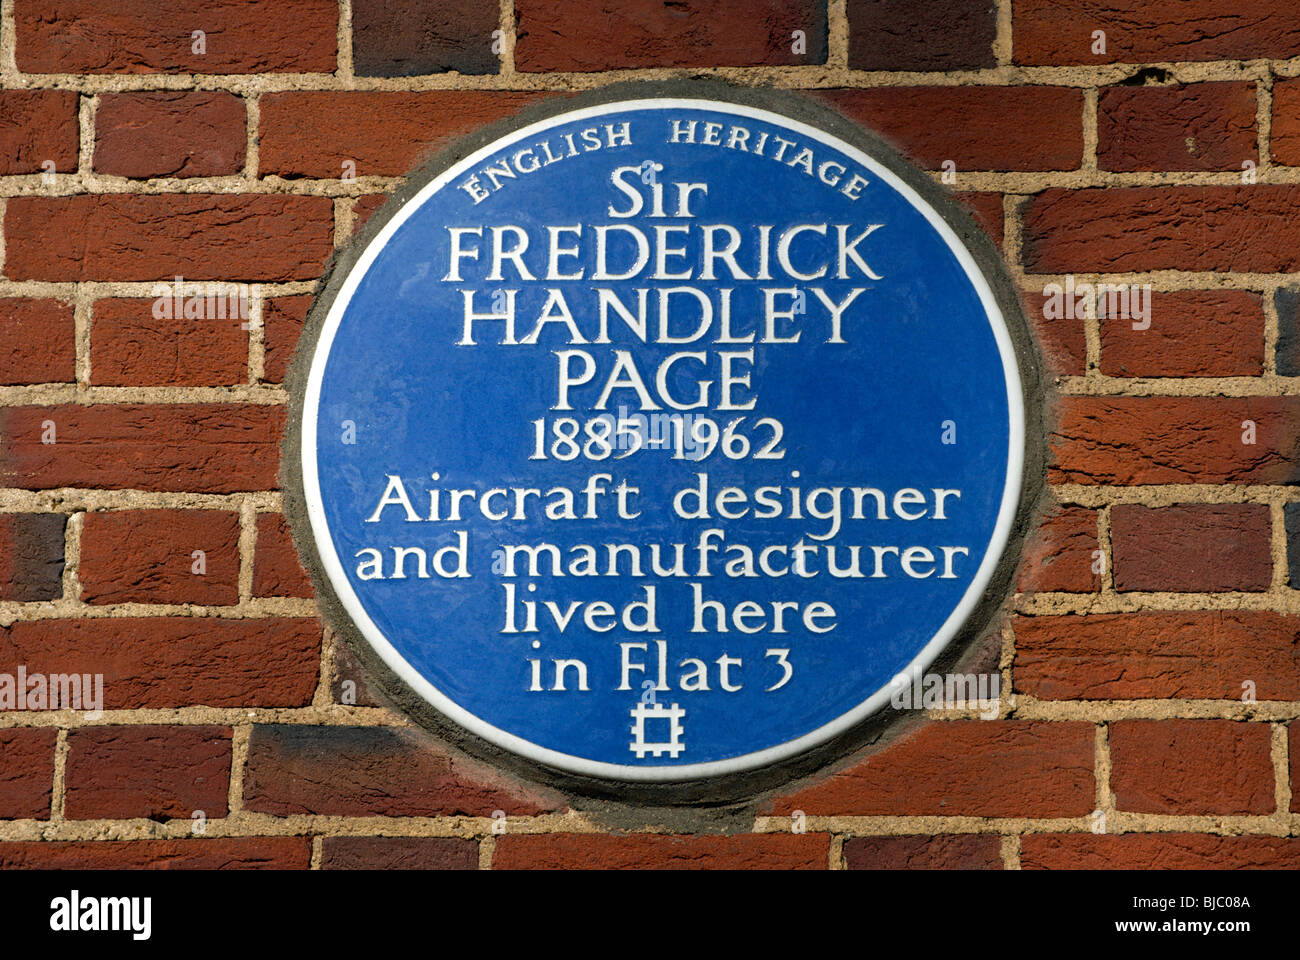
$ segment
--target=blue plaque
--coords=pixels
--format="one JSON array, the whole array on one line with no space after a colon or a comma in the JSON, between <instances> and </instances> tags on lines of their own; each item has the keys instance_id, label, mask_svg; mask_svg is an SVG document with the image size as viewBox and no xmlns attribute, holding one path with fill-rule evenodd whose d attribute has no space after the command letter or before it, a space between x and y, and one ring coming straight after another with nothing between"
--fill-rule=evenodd
<instances>
[{"instance_id":1,"label":"blue plaque","mask_svg":"<svg viewBox=\"0 0 1300 960\"><path fill-rule=\"evenodd\" d=\"M569 774L628 781L680 781L752 770L820 746L888 705L894 677L927 668L969 621L1003 561L1020 500L1026 432L1019 365L993 266L972 254L970 232L933 189L870 138L855 138L749 103L667 96L569 105L434 162L374 224L335 274L299 358L293 445L319 585L408 694L488 744Z\"/></svg>"}]
</instances>

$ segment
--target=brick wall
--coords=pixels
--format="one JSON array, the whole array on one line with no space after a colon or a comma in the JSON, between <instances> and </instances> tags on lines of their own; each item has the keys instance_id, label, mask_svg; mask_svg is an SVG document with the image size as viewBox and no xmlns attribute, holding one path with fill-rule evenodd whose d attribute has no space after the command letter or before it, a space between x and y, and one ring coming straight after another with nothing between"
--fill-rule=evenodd
<instances>
[{"instance_id":1,"label":"brick wall","mask_svg":"<svg viewBox=\"0 0 1300 960\"><path fill-rule=\"evenodd\" d=\"M0 710L0 866L402 867L714 866L991 868L1299 865L1300 601L1289 570L1300 567L1300 499L1294 492L1300 402L1300 55L1300 19L1288 0L1145 0L721 0L664 4L633 0L116 0L5 0L0 18L0 669L104 674L104 714ZM539 99L620 80L689 75L805 90L886 136L954 189L1002 248L1056 382L1048 482L1054 507L1027 550L1017 592L986 656L1013 694L993 721L944 712L914 719L874 747L750 811L725 831L610 830L573 800L450 753L374 698L349 655L322 627L284 521L276 474L287 399L281 383L315 285L331 255L429 150ZM1044 319L1044 285L1074 281L1151 284L1151 328L1122 319ZM156 319L151 290L174 277L259 284L248 320Z\"/></svg>"}]
</instances>

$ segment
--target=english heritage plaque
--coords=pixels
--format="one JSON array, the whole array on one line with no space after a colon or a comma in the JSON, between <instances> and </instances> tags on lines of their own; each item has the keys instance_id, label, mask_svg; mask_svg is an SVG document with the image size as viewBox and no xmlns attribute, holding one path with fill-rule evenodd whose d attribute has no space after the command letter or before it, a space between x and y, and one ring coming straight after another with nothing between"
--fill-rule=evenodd
<instances>
[{"instance_id":1,"label":"english heritage plaque","mask_svg":"<svg viewBox=\"0 0 1300 960\"><path fill-rule=\"evenodd\" d=\"M1009 289L988 246L936 185L870 136L818 111L713 91L709 96L608 94L567 103L435 158L381 214L334 271L297 358L291 470L318 584L345 628L380 659L402 694L492 746L568 774L624 781L673 782L736 773L787 760L829 741L888 706L894 679L919 674L957 637L1008 568L1007 548L1021 503L1027 418Z\"/></svg>"}]
</instances>

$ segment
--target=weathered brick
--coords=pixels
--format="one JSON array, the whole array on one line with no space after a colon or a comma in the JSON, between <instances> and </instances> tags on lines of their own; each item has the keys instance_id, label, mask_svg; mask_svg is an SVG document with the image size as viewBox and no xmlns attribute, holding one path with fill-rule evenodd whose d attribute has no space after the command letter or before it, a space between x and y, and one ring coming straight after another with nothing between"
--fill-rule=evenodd
<instances>
[{"instance_id":1,"label":"weathered brick","mask_svg":"<svg viewBox=\"0 0 1300 960\"><path fill-rule=\"evenodd\" d=\"M1097 559L1093 553L1098 550L1098 511L1080 507L1065 507L1045 519L1027 542L1023 551L1018 587L1021 592L1094 592L1100 589L1101 577L1094 569Z\"/></svg>"},{"instance_id":2,"label":"weathered brick","mask_svg":"<svg viewBox=\"0 0 1300 960\"><path fill-rule=\"evenodd\" d=\"M988 0L848 0L846 10L849 23L849 65L851 69L898 71L946 70L993 67L996 63L992 46L996 33L996 4Z\"/></svg>"},{"instance_id":3,"label":"weathered brick","mask_svg":"<svg viewBox=\"0 0 1300 960\"><path fill-rule=\"evenodd\" d=\"M102 194L59 197L18 197L7 201L4 222L7 242L5 272L12 279L60 281L103 280L138 281L165 279L287 282L316 279L333 250L333 201L319 196L195 194L159 195Z\"/></svg>"},{"instance_id":4,"label":"weathered brick","mask_svg":"<svg viewBox=\"0 0 1300 960\"><path fill-rule=\"evenodd\" d=\"M1115 589L1122 591L1178 591L1182 592L1261 591L1269 588L1272 576L1270 508L1265 504L1195 504L1156 508L1124 503L1111 508L1111 535Z\"/></svg>"},{"instance_id":5,"label":"weathered brick","mask_svg":"<svg viewBox=\"0 0 1300 960\"><path fill-rule=\"evenodd\" d=\"M243 168L247 137L244 100L226 91L150 91L101 95L95 118L94 169L98 172L132 178L217 176L237 173Z\"/></svg>"},{"instance_id":6,"label":"weathered brick","mask_svg":"<svg viewBox=\"0 0 1300 960\"><path fill-rule=\"evenodd\" d=\"M978 834L926 835L863 837L850 838L844 842L843 855L847 868L871 870L1003 869L1000 852L1001 840L998 835Z\"/></svg>"},{"instance_id":7,"label":"weathered brick","mask_svg":"<svg viewBox=\"0 0 1300 960\"><path fill-rule=\"evenodd\" d=\"M995 627L985 633L983 637L971 643L958 657L954 664L951 672L966 674L994 674L999 672L1002 653L1002 639L1000 630Z\"/></svg>"},{"instance_id":8,"label":"weathered brick","mask_svg":"<svg viewBox=\"0 0 1300 960\"><path fill-rule=\"evenodd\" d=\"M0 600L26 602L58 599L62 594L62 577L64 569L64 551L66 516L61 514L0 514Z\"/></svg>"},{"instance_id":9,"label":"weathered brick","mask_svg":"<svg viewBox=\"0 0 1300 960\"><path fill-rule=\"evenodd\" d=\"M267 298L263 304L264 378L267 382L276 383L283 382L314 298L309 295Z\"/></svg>"},{"instance_id":10,"label":"weathered brick","mask_svg":"<svg viewBox=\"0 0 1300 960\"><path fill-rule=\"evenodd\" d=\"M1260 701L1300 699L1300 618L1264 611L1152 611L1137 613L1072 616L1019 617L1014 622L1016 653L1013 672L1017 689L1041 699L1159 699L1172 698L1240 700L1249 688Z\"/></svg>"},{"instance_id":11,"label":"weathered brick","mask_svg":"<svg viewBox=\"0 0 1300 960\"><path fill-rule=\"evenodd\" d=\"M493 49L500 23L500 5L494 0L461 0L454 4L431 4L421 0L353 0L352 13L354 73L359 76L404 77L454 71L464 74L486 74L499 72L500 61Z\"/></svg>"},{"instance_id":12,"label":"weathered brick","mask_svg":"<svg viewBox=\"0 0 1300 960\"><path fill-rule=\"evenodd\" d=\"M260 597L297 597L310 598L313 594L312 585L300 562L284 515L263 513L258 515L253 576L253 595Z\"/></svg>"},{"instance_id":13,"label":"weathered brick","mask_svg":"<svg viewBox=\"0 0 1300 960\"><path fill-rule=\"evenodd\" d=\"M170 869L309 869L311 857L311 840L306 836L123 841L0 842L0 869L71 869L75 870Z\"/></svg>"},{"instance_id":14,"label":"weathered brick","mask_svg":"<svg viewBox=\"0 0 1300 960\"><path fill-rule=\"evenodd\" d=\"M1123 317L1108 317L1100 320L1101 347L1100 366L1103 374L1118 377L1189 377L1258 376L1263 373L1264 345L1264 318L1261 296L1247 291L1215 290L1153 293L1150 299L1149 326L1142 330L1134 327L1142 321Z\"/></svg>"},{"instance_id":15,"label":"weathered brick","mask_svg":"<svg viewBox=\"0 0 1300 960\"><path fill-rule=\"evenodd\" d=\"M1078 168L1082 158L1082 93L1078 89L1044 86L947 86L819 90L815 95L833 105L851 119L880 133L918 164L928 169L939 169L945 161L952 161L958 170L1069 170Z\"/></svg>"},{"instance_id":16,"label":"weathered brick","mask_svg":"<svg viewBox=\"0 0 1300 960\"><path fill-rule=\"evenodd\" d=\"M41 3L17 3L14 13L18 70L29 73L187 73L334 72L336 68L338 5L334 0L172 0L164 5L151 0L120 0L108 7L98 0L47 0ZM196 38L193 31L203 31L203 38ZM199 52L198 39L203 39L203 52Z\"/></svg>"},{"instance_id":17,"label":"weathered brick","mask_svg":"<svg viewBox=\"0 0 1300 960\"><path fill-rule=\"evenodd\" d=\"M1300 271L1300 186L1258 184L1247 186L1203 186L1048 189L1028 199L1022 206L1025 268L1032 273L1178 271L1282 273Z\"/></svg>"},{"instance_id":18,"label":"weathered brick","mask_svg":"<svg viewBox=\"0 0 1300 960\"><path fill-rule=\"evenodd\" d=\"M83 521L79 574L83 601L94 604L129 603L175 603L232 604L238 601L239 517L233 511L152 509L86 513Z\"/></svg>"},{"instance_id":19,"label":"weathered brick","mask_svg":"<svg viewBox=\"0 0 1300 960\"><path fill-rule=\"evenodd\" d=\"M1159 86L1118 86L1102 88L1098 103L1098 166L1104 170L1124 171L1243 170L1243 160L1258 164L1255 84L1242 82L1213 82L1187 85Z\"/></svg>"},{"instance_id":20,"label":"weathered brick","mask_svg":"<svg viewBox=\"0 0 1300 960\"><path fill-rule=\"evenodd\" d=\"M103 709L162 709L203 705L217 707L302 707L310 704L318 682L322 636L319 621L310 618L226 619L192 617L110 618L22 621L0 628L0 663L26 664L30 671L103 674Z\"/></svg>"},{"instance_id":21,"label":"weathered brick","mask_svg":"<svg viewBox=\"0 0 1300 960\"><path fill-rule=\"evenodd\" d=\"M498 774L452 758L425 736L414 731L383 727L259 725L253 728L244 779L244 806L251 811L283 816L304 813L361 816L489 816L498 808L510 815L533 815L558 808L556 803L506 781Z\"/></svg>"},{"instance_id":22,"label":"weathered brick","mask_svg":"<svg viewBox=\"0 0 1300 960\"><path fill-rule=\"evenodd\" d=\"M1055 294L1041 290L1019 290L1022 306L1047 370L1053 374L1065 376L1083 376L1086 372L1087 344L1083 318L1076 313L1073 317L1056 314L1049 309L1049 303Z\"/></svg>"},{"instance_id":23,"label":"weathered brick","mask_svg":"<svg viewBox=\"0 0 1300 960\"><path fill-rule=\"evenodd\" d=\"M79 136L79 96L75 90L0 90L0 175L76 172L78 164Z\"/></svg>"},{"instance_id":24,"label":"weathered brick","mask_svg":"<svg viewBox=\"0 0 1300 960\"><path fill-rule=\"evenodd\" d=\"M91 382L96 385L119 386L216 386L243 383L247 377L248 333L236 308L235 315L218 318L155 317L155 312L162 312L155 299L111 298L94 302L91 341ZM166 311L175 314L175 297L165 297ZM214 297L213 301L220 299L224 308L237 306L228 296Z\"/></svg>"},{"instance_id":25,"label":"weathered brick","mask_svg":"<svg viewBox=\"0 0 1300 960\"><path fill-rule=\"evenodd\" d=\"M1180 833L1103 835L1089 833L1069 834L1027 834L1021 838L1021 869L1148 869L1171 870L1209 869L1220 870L1258 869L1300 869L1300 840L1290 838L1227 836Z\"/></svg>"},{"instance_id":26,"label":"weathered brick","mask_svg":"<svg viewBox=\"0 0 1300 960\"><path fill-rule=\"evenodd\" d=\"M1289 502L1284 505L1284 527L1286 542L1287 566L1287 582L1294 588L1300 585L1300 502Z\"/></svg>"},{"instance_id":27,"label":"weathered brick","mask_svg":"<svg viewBox=\"0 0 1300 960\"><path fill-rule=\"evenodd\" d=\"M472 870L478 868L479 846L476 841L449 837L325 837L322 841L321 869L412 870Z\"/></svg>"},{"instance_id":28,"label":"weathered brick","mask_svg":"<svg viewBox=\"0 0 1300 960\"><path fill-rule=\"evenodd\" d=\"M455 139L481 127L511 115L542 98L541 94L485 91L383 92L378 91L289 91L265 95L261 100L259 167L262 173L291 177L342 178L347 172L360 176L404 176L425 157Z\"/></svg>"},{"instance_id":29,"label":"weathered brick","mask_svg":"<svg viewBox=\"0 0 1300 960\"><path fill-rule=\"evenodd\" d=\"M0 730L0 819L49 819L54 775L54 754L57 732L54 728L13 728Z\"/></svg>"},{"instance_id":30,"label":"weathered brick","mask_svg":"<svg viewBox=\"0 0 1300 960\"><path fill-rule=\"evenodd\" d=\"M1274 297L1274 304L1278 319L1278 334L1275 351L1276 371L1283 376L1300 376L1300 287L1286 286L1276 289Z\"/></svg>"},{"instance_id":31,"label":"weathered brick","mask_svg":"<svg viewBox=\"0 0 1300 960\"><path fill-rule=\"evenodd\" d=\"M1017 0L1012 10L1013 61L1018 64L1048 65L1218 60L1225 59L1289 58L1300 54L1300 27L1287 0L1247 0L1228 9L1216 0L1149 0L1136 6L1127 0ZM1105 52L1093 53L1094 31L1105 31Z\"/></svg>"},{"instance_id":32,"label":"weathered brick","mask_svg":"<svg viewBox=\"0 0 1300 960\"><path fill-rule=\"evenodd\" d=\"M335 703L350 706L375 707L384 705L383 701L371 688L360 665L348 645L336 637L333 641L333 671L331 679L331 697Z\"/></svg>"},{"instance_id":33,"label":"weathered brick","mask_svg":"<svg viewBox=\"0 0 1300 960\"><path fill-rule=\"evenodd\" d=\"M11 407L0 410L0 434L7 442L0 450L0 484L28 489L71 487L152 489L218 493L275 489L285 411L272 405L180 404L114 404Z\"/></svg>"},{"instance_id":34,"label":"weathered brick","mask_svg":"<svg viewBox=\"0 0 1300 960\"><path fill-rule=\"evenodd\" d=\"M73 309L70 304L52 300L17 298L0 298L0 385L48 383L70 383L75 381L75 335Z\"/></svg>"},{"instance_id":35,"label":"weathered brick","mask_svg":"<svg viewBox=\"0 0 1300 960\"><path fill-rule=\"evenodd\" d=\"M1154 814L1268 814L1275 809L1273 768L1270 753L1270 728L1268 724L1215 720L1168 719L1164 720L1127 720L1110 723L1109 738L1111 765L1110 785L1118 810Z\"/></svg>"},{"instance_id":36,"label":"weathered brick","mask_svg":"<svg viewBox=\"0 0 1300 960\"><path fill-rule=\"evenodd\" d=\"M71 731L68 736L65 809L67 819L122 819L142 817L155 820L190 819L195 810L212 819L226 816L232 752L230 727L187 726L92 726Z\"/></svg>"},{"instance_id":37,"label":"weathered brick","mask_svg":"<svg viewBox=\"0 0 1300 960\"><path fill-rule=\"evenodd\" d=\"M493 861L493 869L630 869L634 870L705 869L734 870L738 869L827 870L829 853L829 834L802 834L750 834L727 836L680 836L657 834L552 834L508 835L498 838Z\"/></svg>"},{"instance_id":38,"label":"weathered brick","mask_svg":"<svg viewBox=\"0 0 1300 960\"><path fill-rule=\"evenodd\" d=\"M799 809L810 815L941 815L1057 817L1080 816L1094 809L1093 725L1079 722L970 721L930 721L898 733L888 744L859 763L771 804L768 812L782 816Z\"/></svg>"},{"instance_id":39,"label":"weathered brick","mask_svg":"<svg viewBox=\"0 0 1300 960\"><path fill-rule=\"evenodd\" d=\"M827 5L811 0L684 0L670 4L630 4L607 0L516 0L516 68L526 72L565 71L589 72L609 69L650 67L795 65L825 63L827 55ZM806 51L795 54L794 31L803 31Z\"/></svg>"},{"instance_id":40,"label":"weathered brick","mask_svg":"<svg viewBox=\"0 0 1300 960\"><path fill-rule=\"evenodd\" d=\"M1145 484L1234 483L1283 484L1293 482L1300 407L1293 399L1284 397L1096 397L1068 396L1060 401L1058 423L1050 441L1052 458L1048 482L1088 484ZM1254 425L1254 443L1242 443L1248 435L1247 421Z\"/></svg>"},{"instance_id":41,"label":"weathered brick","mask_svg":"<svg viewBox=\"0 0 1300 960\"><path fill-rule=\"evenodd\" d=\"M1287 729L1288 737L1289 771L1292 793L1292 797L1290 809L1292 813L1300 812L1300 724L1290 723Z\"/></svg>"}]
</instances>

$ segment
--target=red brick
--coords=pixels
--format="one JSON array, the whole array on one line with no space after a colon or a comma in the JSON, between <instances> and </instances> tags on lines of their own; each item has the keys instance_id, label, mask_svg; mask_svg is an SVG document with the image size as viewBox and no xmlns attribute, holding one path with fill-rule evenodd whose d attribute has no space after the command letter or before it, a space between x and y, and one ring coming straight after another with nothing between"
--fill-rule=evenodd
<instances>
[{"instance_id":1,"label":"red brick","mask_svg":"<svg viewBox=\"0 0 1300 960\"><path fill-rule=\"evenodd\" d=\"M1128 720L1111 723L1109 731L1111 766L1110 786L1118 810L1141 813L1198 815L1267 814L1275 809L1273 768L1270 753L1270 728L1269 724L1213 720L1170 719L1166 720Z\"/></svg>"},{"instance_id":2,"label":"red brick","mask_svg":"<svg viewBox=\"0 0 1300 960\"><path fill-rule=\"evenodd\" d=\"M211 726L92 726L71 731L68 736L65 813L70 820L147 818L152 820L189 819L196 810L211 818L226 817L232 755L231 728Z\"/></svg>"},{"instance_id":3,"label":"red brick","mask_svg":"<svg viewBox=\"0 0 1300 960\"><path fill-rule=\"evenodd\" d=\"M1020 860L1022 869L1145 869L1172 870L1209 869L1220 870L1259 869L1300 869L1300 840L1290 838L1226 836L1180 833L1106 835L1079 834L1029 834L1022 837Z\"/></svg>"},{"instance_id":4,"label":"red brick","mask_svg":"<svg viewBox=\"0 0 1300 960\"><path fill-rule=\"evenodd\" d=\"M783 816L799 809L810 815L934 815L1002 817L1066 817L1083 815L1094 808L1094 727L1081 722L970 721L926 722L899 733L889 743L859 763L801 791L773 802L770 812Z\"/></svg>"},{"instance_id":5,"label":"red brick","mask_svg":"<svg viewBox=\"0 0 1300 960\"><path fill-rule=\"evenodd\" d=\"M829 836L825 834L753 834L726 836L681 836L654 834L609 835L605 834L554 834L506 835L498 838L492 868L560 870L571 869L684 870L712 869L823 870L828 868Z\"/></svg>"},{"instance_id":6,"label":"red brick","mask_svg":"<svg viewBox=\"0 0 1300 960\"><path fill-rule=\"evenodd\" d=\"M98 172L132 178L217 176L238 173L244 165L247 136L244 100L226 91L151 91L101 95L95 118L96 140L92 166Z\"/></svg>"},{"instance_id":7,"label":"red brick","mask_svg":"<svg viewBox=\"0 0 1300 960\"><path fill-rule=\"evenodd\" d=\"M510 115L543 98L540 94L477 91L379 92L373 91L290 91L265 95L261 100L259 167L261 173L292 177L342 178L346 171L359 176L404 176L428 155L457 138ZM349 161L355 169L344 168Z\"/></svg>"},{"instance_id":8,"label":"red brick","mask_svg":"<svg viewBox=\"0 0 1300 960\"><path fill-rule=\"evenodd\" d=\"M29 671L103 674L103 709L166 709L190 706L235 707L304 707L311 703L319 678L322 636L319 622L313 618L227 619L192 617L110 618L20 621L0 630L0 663L27 664Z\"/></svg>"},{"instance_id":9,"label":"red brick","mask_svg":"<svg viewBox=\"0 0 1300 960\"><path fill-rule=\"evenodd\" d=\"M325 837L322 841L321 869L410 870L478 870L479 848L477 841L448 837Z\"/></svg>"},{"instance_id":10,"label":"red brick","mask_svg":"<svg viewBox=\"0 0 1300 960\"><path fill-rule=\"evenodd\" d=\"M1149 0L1136 6L1128 0L1017 0L1012 11L1013 60L1016 64L1053 65L1126 62L1130 63L1232 59L1289 58L1300 54L1300 28L1289 0L1244 0L1227 9L1217 0ZM1106 53L1092 54L1093 32L1102 29L1106 35Z\"/></svg>"},{"instance_id":11,"label":"red brick","mask_svg":"<svg viewBox=\"0 0 1300 960\"><path fill-rule=\"evenodd\" d=\"M1172 698L1240 700L1250 688L1260 701L1300 699L1300 618L1268 612L1224 611L1156 611L1139 613L1017 618L1014 622L1017 649L1013 672L1017 689L1041 699L1161 699ZM1255 687L1242 688L1246 680Z\"/></svg>"},{"instance_id":12,"label":"red brick","mask_svg":"<svg viewBox=\"0 0 1300 960\"><path fill-rule=\"evenodd\" d=\"M127 841L0 842L0 869L74 869L78 870L167 869L309 869L311 857L311 840L307 837L255 837L251 838L229 838Z\"/></svg>"},{"instance_id":13,"label":"red brick","mask_svg":"<svg viewBox=\"0 0 1300 960\"><path fill-rule=\"evenodd\" d=\"M374 212L381 208L390 197L386 194L371 194L356 198L352 206L353 217L353 233L359 232L364 226Z\"/></svg>"},{"instance_id":14,"label":"red brick","mask_svg":"<svg viewBox=\"0 0 1300 960\"><path fill-rule=\"evenodd\" d=\"M816 94L855 121L881 134L915 162L928 169L939 169L945 161L952 160L959 171L984 170L1074 170L1082 160L1082 93L1078 89L1043 86L948 86L820 90Z\"/></svg>"},{"instance_id":15,"label":"red brick","mask_svg":"<svg viewBox=\"0 0 1300 960\"><path fill-rule=\"evenodd\" d=\"M94 604L127 603L172 603L233 604L238 601L239 542L239 517L235 512L218 510L177 510L155 509L88 513L84 515L79 573L83 601ZM192 556L201 550L203 557Z\"/></svg>"},{"instance_id":16,"label":"red brick","mask_svg":"<svg viewBox=\"0 0 1300 960\"><path fill-rule=\"evenodd\" d=\"M162 5L153 0L119 0L108 7L98 0L47 0L41 3L18 3L14 12L18 70L28 73L191 73L334 72L336 68L338 4L332 0L174 0ZM194 30L206 33L206 52L194 53Z\"/></svg>"},{"instance_id":17,"label":"red brick","mask_svg":"<svg viewBox=\"0 0 1300 960\"><path fill-rule=\"evenodd\" d=\"M1020 290L1020 298L1026 317L1042 355L1045 366L1050 373L1062 376L1081 376L1085 374L1087 349L1083 317L1054 316L1048 319L1046 304L1050 295L1037 290Z\"/></svg>"},{"instance_id":18,"label":"red brick","mask_svg":"<svg viewBox=\"0 0 1300 960\"><path fill-rule=\"evenodd\" d=\"M1300 81L1278 79L1272 89L1272 112L1269 147L1271 159L1276 163L1287 165L1300 165Z\"/></svg>"},{"instance_id":19,"label":"red brick","mask_svg":"<svg viewBox=\"0 0 1300 960\"><path fill-rule=\"evenodd\" d=\"M177 298L168 295L160 308L156 299L102 299L94 302L91 338L91 382L96 385L119 386L219 386L247 382L248 333L242 326L249 321L238 316L218 318L154 317L155 311L176 313L174 306ZM220 300L224 308L237 306L226 296L213 295L213 303ZM198 303L199 293L190 293L180 303Z\"/></svg>"},{"instance_id":20,"label":"red brick","mask_svg":"<svg viewBox=\"0 0 1300 960\"><path fill-rule=\"evenodd\" d=\"M218 493L276 489L285 411L276 405L177 404L118 404L11 407L0 410L0 435L8 441L0 451L0 484L28 489L72 487L144 489ZM54 443L42 443L47 423L54 424Z\"/></svg>"},{"instance_id":21,"label":"red brick","mask_svg":"<svg viewBox=\"0 0 1300 960\"><path fill-rule=\"evenodd\" d=\"M51 383L70 383L75 381L75 335L72 305L58 301L20 298L0 298L0 385Z\"/></svg>"},{"instance_id":22,"label":"red brick","mask_svg":"<svg viewBox=\"0 0 1300 960\"><path fill-rule=\"evenodd\" d=\"M1022 206L1025 268L1030 273L1179 271L1284 273L1300 270L1300 186L1256 185L1235 187L1192 186L1067 189L1048 189L1028 199Z\"/></svg>"},{"instance_id":23,"label":"red brick","mask_svg":"<svg viewBox=\"0 0 1300 960\"><path fill-rule=\"evenodd\" d=\"M1000 851L1001 839L998 835L976 834L930 836L924 835L846 838L843 849L844 860L848 869L886 870L987 869L998 870L1003 869Z\"/></svg>"},{"instance_id":24,"label":"red brick","mask_svg":"<svg viewBox=\"0 0 1300 960\"><path fill-rule=\"evenodd\" d=\"M1188 85L1115 87L1102 88L1098 104L1098 165L1102 170L1127 171L1165 170L1180 171L1242 170L1242 161L1258 162L1255 84L1242 82L1212 82Z\"/></svg>"},{"instance_id":25,"label":"red brick","mask_svg":"<svg viewBox=\"0 0 1300 960\"><path fill-rule=\"evenodd\" d=\"M276 297L266 299L263 304L264 348L264 380L273 383L283 382L286 375L313 299L309 294L300 296Z\"/></svg>"},{"instance_id":26,"label":"red brick","mask_svg":"<svg viewBox=\"0 0 1300 960\"><path fill-rule=\"evenodd\" d=\"M499 55L493 52L494 32L499 29L501 11L497 0L460 0L453 4L431 4L423 0L352 0L353 62L355 75L388 77L424 75L454 70L463 74L497 74L500 66Z\"/></svg>"},{"instance_id":27,"label":"red brick","mask_svg":"<svg viewBox=\"0 0 1300 960\"><path fill-rule=\"evenodd\" d=\"M1100 321L1101 343L1101 371L1108 376L1125 377L1259 376L1263 373L1264 321L1261 295L1245 291L1218 290L1214 291L1181 291L1151 294L1149 328L1136 330L1132 319L1104 318Z\"/></svg>"},{"instance_id":28,"label":"red brick","mask_svg":"<svg viewBox=\"0 0 1300 960\"><path fill-rule=\"evenodd\" d=\"M54 767L54 754L57 732L54 728L13 728L0 730L0 819L33 819L48 820L50 815Z\"/></svg>"},{"instance_id":29,"label":"red brick","mask_svg":"<svg viewBox=\"0 0 1300 960\"><path fill-rule=\"evenodd\" d=\"M312 585L300 562L287 522L281 514L258 514L253 576L253 595L259 597L296 597L309 598L313 596Z\"/></svg>"},{"instance_id":30,"label":"red brick","mask_svg":"<svg viewBox=\"0 0 1300 960\"><path fill-rule=\"evenodd\" d=\"M59 197L21 197L8 200L5 215L6 252L5 273L12 279L62 281L100 280L141 281L168 279L284 282L316 279L333 250L333 201L328 197L281 195L223 195L201 194L153 195L108 194Z\"/></svg>"},{"instance_id":31,"label":"red brick","mask_svg":"<svg viewBox=\"0 0 1300 960\"><path fill-rule=\"evenodd\" d=\"M1292 398L1257 397L1237 398L1207 397L1096 397L1068 396L1059 402L1059 420L1051 439L1052 460L1048 482L1087 484L1218 484L1231 483L1282 484L1293 482L1300 408ZM1255 424L1255 444L1243 443L1245 421Z\"/></svg>"},{"instance_id":32,"label":"red brick","mask_svg":"<svg viewBox=\"0 0 1300 960\"><path fill-rule=\"evenodd\" d=\"M1265 504L1195 504L1156 508L1127 504L1111 508L1111 535L1115 589L1122 591L1179 591L1183 592L1264 591L1270 586L1272 574L1270 508Z\"/></svg>"},{"instance_id":33,"label":"red brick","mask_svg":"<svg viewBox=\"0 0 1300 960\"><path fill-rule=\"evenodd\" d=\"M253 729L244 778L244 807L250 811L275 815L316 814L355 816L490 816L498 808L510 815L534 815L557 809L556 803L510 783L497 773L452 758L420 732L384 727L259 725Z\"/></svg>"},{"instance_id":34,"label":"red brick","mask_svg":"<svg viewBox=\"0 0 1300 960\"><path fill-rule=\"evenodd\" d=\"M851 69L897 71L946 70L992 67L996 64L992 46L996 33L996 5L988 0L848 0L846 9L849 25L849 65Z\"/></svg>"},{"instance_id":35,"label":"red brick","mask_svg":"<svg viewBox=\"0 0 1300 960\"><path fill-rule=\"evenodd\" d=\"M1097 559L1093 553L1098 550L1098 519L1096 510L1079 507L1065 507L1044 520L1024 547L1018 586L1020 592L1067 592L1084 593L1099 591L1102 577L1093 570Z\"/></svg>"},{"instance_id":36,"label":"red brick","mask_svg":"<svg viewBox=\"0 0 1300 960\"><path fill-rule=\"evenodd\" d=\"M61 514L12 514L0 514L0 600L26 602L57 599L62 596L62 579L64 564L66 516Z\"/></svg>"},{"instance_id":37,"label":"red brick","mask_svg":"<svg viewBox=\"0 0 1300 960\"><path fill-rule=\"evenodd\" d=\"M69 90L0 90L0 175L16 175L52 172L59 173L75 172L78 166L79 136L79 93ZM53 169L44 165L49 161L54 163Z\"/></svg>"},{"instance_id":38,"label":"red brick","mask_svg":"<svg viewBox=\"0 0 1300 960\"><path fill-rule=\"evenodd\" d=\"M986 192L958 192L953 196L966 206L977 222L985 231L996 246L1001 247L1004 234L1004 214L1001 194Z\"/></svg>"},{"instance_id":39,"label":"red brick","mask_svg":"<svg viewBox=\"0 0 1300 960\"><path fill-rule=\"evenodd\" d=\"M589 72L610 69L685 66L703 67L818 64L827 62L827 21L825 4L807 0L682 0L672 4L620 3L615 0L515 0L516 32L515 61L518 70L528 72L565 71ZM805 33L806 53L793 53L793 31Z\"/></svg>"}]
</instances>

